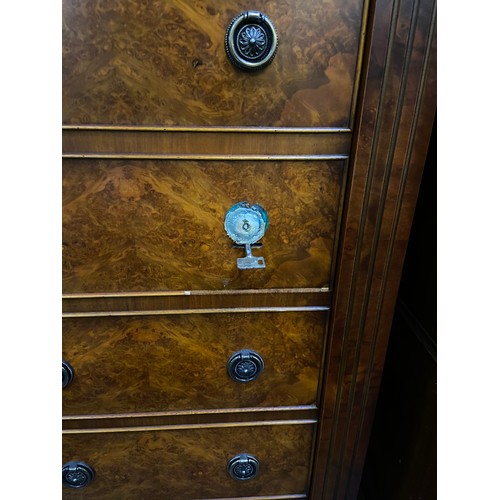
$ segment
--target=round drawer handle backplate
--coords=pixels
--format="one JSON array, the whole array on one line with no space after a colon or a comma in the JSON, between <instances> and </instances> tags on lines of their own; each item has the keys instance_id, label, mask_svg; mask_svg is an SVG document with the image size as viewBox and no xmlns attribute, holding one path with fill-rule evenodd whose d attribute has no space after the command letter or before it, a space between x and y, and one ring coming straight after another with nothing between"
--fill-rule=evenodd
<instances>
[{"instance_id":1,"label":"round drawer handle backplate","mask_svg":"<svg viewBox=\"0 0 500 500\"><path fill-rule=\"evenodd\" d=\"M239 454L228 461L227 470L231 477L236 480L242 481L251 479L255 477L258 473L260 464L256 457L246 454Z\"/></svg>"},{"instance_id":2,"label":"round drawer handle backplate","mask_svg":"<svg viewBox=\"0 0 500 500\"><path fill-rule=\"evenodd\" d=\"M62 389L66 388L72 381L74 377L74 370L70 363L64 360L62 360Z\"/></svg>"},{"instance_id":3,"label":"round drawer handle backplate","mask_svg":"<svg viewBox=\"0 0 500 500\"><path fill-rule=\"evenodd\" d=\"M240 382L249 382L258 378L264 368L264 360L257 352L245 349L237 352L230 356L227 363L227 370L230 377L234 380Z\"/></svg>"},{"instance_id":4,"label":"round drawer handle backplate","mask_svg":"<svg viewBox=\"0 0 500 500\"><path fill-rule=\"evenodd\" d=\"M225 42L226 52L231 62L238 68L245 71L256 71L262 69L271 63L276 53L278 42L278 37L274 25L265 14L257 11L247 11L240 14L232 20L226 31Z\"/></svg>"},{"instance_id":5,"label":"round drawer handle backplate","mask_svg":"<svg viewBox=\"0 0 500 500\"><path fill-rule=\"evenodd\" d=\"M64 464L62 470L62 481L64 486L72 488L82 488L88 486L95 476L95 472L92 467L84 462L79 462L74 461Z\"/></svg>"}]
</instances>

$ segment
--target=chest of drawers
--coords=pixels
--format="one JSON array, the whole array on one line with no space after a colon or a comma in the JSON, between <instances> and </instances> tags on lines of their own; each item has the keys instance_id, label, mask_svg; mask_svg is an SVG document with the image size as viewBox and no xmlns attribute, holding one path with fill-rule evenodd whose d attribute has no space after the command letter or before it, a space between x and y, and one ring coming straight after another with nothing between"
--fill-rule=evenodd
<instances>
[{"instance_id":1,"label":"chest of drawers","mask_svg":"<svg viewBox=\"0 0 500 500\"><path fill-rule=\"evenodd\" d=\"M63 2L63 498L116 499L356 499L411 220L435 112L435 5L431 0L261 1L112 1L76 0Z\"/></svg>"}]
</instances>

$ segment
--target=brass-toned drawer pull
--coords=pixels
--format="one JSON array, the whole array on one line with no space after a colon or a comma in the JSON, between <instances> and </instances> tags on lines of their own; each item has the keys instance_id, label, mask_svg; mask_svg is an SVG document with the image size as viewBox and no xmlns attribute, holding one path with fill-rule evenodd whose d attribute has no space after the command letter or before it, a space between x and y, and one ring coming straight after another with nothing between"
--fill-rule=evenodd
<instances>
[{"instance_id":1,"label":"brass-toned drawer pull","mask_svg":"<svg viewBox=\"0 0 500 500\"><path fill-rule=\"evenodd\" d=\"M240 14L232 20L226 31L225 42L226 52L230 60L235 66L244 71L256 71L262 69L271 63L276 53L278 42L278 37L274 26L267 16L260 12L256 11L247 11Z\"/></svg>"},{"instance_id":2,"label":"brass-toned drawer pull","mask_svg":"<svg viewBox=\"0 0 500 500\"><path fill-rule=\"evenodd\" d=\"M266 210L261 206L257 204L250 206L247 201L237 203L230 208L226 214L224 226L228 236L239 246L244 246L246 253L245 257L237 259L237 265L238 269L254 269L265 268L265 261L263 257L257 257L253 256L251 246L259 241L264 235L268 227L268 216Z\"/></svg>"},{"instance_id":3,"label":"brass-toned drawer pull","mask_svg":"<svg viewBox=\"0 0 500 500\"><path fill-rule=\"evenodd\" d=\"M92 467L84 462L71 461L62 466L62 482L64 486L72 488L82 488L88 486L95 476L95 472Z\"/></svg>"},{"instance_id":4,"label":"brass-toned drawer pull","mask_svg":"<svg viewBox=\"0 0 500 500\"><path fill-rule=\"evenodd\" d=\"M62 360L62 389L66 388L72 381L74 377L74 370L70 363L64 360Z\"/></svg>"},{"instance_id":5,"label":"brass-toned drawer pull","mask_svg":"<svg viewBox=\"0 0 500 500\"><path fill-rule=\"evenodd\" d=\"M256 457L248 454L239 454L228 461L227 470L230 475L233 479L242 481L251 479L255 477L258 473L260 464Z\"/></svg>"},{"instance_id":6,"label":"brass-toned drawer pull","mask_svg":"<svg viewBox=\"0 0 500 500\"><path fill-rule=\"evenodd\" d=\"M245 349L237 352L230 356L227 363L227 370L230 377L234 380L240 382L249 382L257 379L264 369L264 360L257 352Z\"/></svg>"}]
</instances>

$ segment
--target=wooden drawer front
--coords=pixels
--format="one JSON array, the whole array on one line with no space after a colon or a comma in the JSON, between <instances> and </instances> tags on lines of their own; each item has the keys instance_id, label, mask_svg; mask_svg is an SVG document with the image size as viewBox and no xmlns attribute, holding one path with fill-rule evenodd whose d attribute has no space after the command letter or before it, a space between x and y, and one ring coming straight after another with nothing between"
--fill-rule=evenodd
<instances>
[{"instance_id":1,"label":"wooden drawer front","mask_svg":"<svg viewBox=\"0 0 500 500\"><path fill-rule=\"evenodd\" d=\"M76 124L217 125L312 126L348 126L352 112L351 103L355 85L362 18L363 0L255 1L251 2L228 0L142 2L138 0L119 3L93 0L63 0L63 122ZM277 54L272 64L263 71L250 75L234 68L226 57L224 42L226 29L235 16L250 9L261 11L268 15L278 31L279 44Z\"/></svg>"},{"instance_id":2,"label":"wooden drawer front","mask_svg":"<svg viewBox=\"0 0 500 500\"><path fill-rule=\"evenodd\" d=\"M179 430L166 430L63 435L63 464L76 459L85 462L95 469L95 479L86 488L78 489L63 488L63 499L125 499L129 500L225 498L247 497L257 495L306 494L313 433L313 424L297 425L248 426ZM245 481L238 481L231 478L226 469L228 460L241 453L251 454L257 458L260 464L259 473L255 478Z\"/></svg>"},{"instance_id":3,"label":"wooden drawer front","mask_svg":"<svg viewBox=\"0 0 500 500\"><path fill-rule=\"evenodd\" d=\"M95 160L64 160L63 170L63 293L133 291L322 287L329 284L331 277L331 266L341 207L345 161L232 161L179 161ZM269 227L262 240L264 246L255 250L254 255L265 257L266 269L238 271L235 259L245 256L244 249L233 248L233 243L224 230L225 215L232 205L241 201L261 204L269 214Z\"/></svg>"},{"instance_id":4,"label":"wooden drawer front","mask_svg":"<svg viewBox=\"0 0 500 500\"><path fill-rule=\"evenodd\" d=\"M63 410L65 415L247 407L300 405L315 403L316 399L326 317L327 311L309 312L209 314L64 319L63 324L63 358L72 365L75 372L74 380L63 392ZM264 369L258 379L248 382L236 382L228 376L226 364L230 356L241 349L252 349L264 358Z\"/></svg>"}]
</instances>

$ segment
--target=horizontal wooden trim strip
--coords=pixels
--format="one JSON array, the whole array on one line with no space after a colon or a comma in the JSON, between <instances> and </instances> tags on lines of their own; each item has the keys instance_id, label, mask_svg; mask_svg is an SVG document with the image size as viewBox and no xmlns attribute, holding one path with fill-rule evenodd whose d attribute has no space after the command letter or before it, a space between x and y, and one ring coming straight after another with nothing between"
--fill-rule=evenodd
<instances>
[{"instance_id":1,"label":"horizontal wooden trim strip","mask_svg":"<svg viewBox=\"0 0 500 500\"><path fill-rule=\"evenodd\" d=\"M339 161L348 159L348 155L266 155L240 155L236 154L216 155L218 154L210 155L205 154L201 155L195 154L137 154L131 153L123 154L100 153L96 154L63 154L62 159L102 159L115 160L119 159L140 160L165 160L204 161Z\"/></svg>"},{"instance_id":2,"label":"horizontal wooden trim strip","mask_svg":"<svg viewBox=\"0 0 500 500\"><path fill-rule=\"evenodd\" d=\"M281 313L290 312L301 312L326 311L330 309L325 306L307 306L303 307L256 307L226 308L196 309L178 309L156 310L126 311L79 312L63 313L63 318L90 317L128 316L160 315L201 314L212 314L217 313L221 314L250 313L277 312Z\"/></svg>"},{"instance_id":3,"label":"horizontal wooden trim strip","mask_svg":"<svg viewBox=\"0 0 500 500\"><path fill-rule=\"evenodd\" d=\"M331 302L331 293L329 288L310 289L254 290L237 291L195 291L128 293L116 294L69 294L63 296L62 305L62 312L66 315L98 315L114 313L136 314L165 314L168 310L172 314L180 310L187 310L197 312L229 310L233 311L238 310L261 310L265 308L272 311L281 310L313 310L318 307L328 309Z\"/></svg>"},{"instance_id":4,"label":"horizontal wooden trim strip","mask_svg":"<svg viewBox=\"0 0 500 500\"><path fill-rule=\"evenodd\" d=\"M130 428L181 425L197 426L203 424L212 424L216 425L242 423L251 424L265 420L271 422L278 421L317 420L318 410L317 405L304 405L300 406L262 407L220 409L212 410L193 410L157 412L84 415L63 415L63 429L68 430L101 428L103 429L125 427Z\"/></svg>"},{"instance_id":5,"label":"horizontal wooden trim strip","mask_svg":"<svg viewBox=\"0 0 500 500\"><path fill-rule=\"evenodd\" d=\"M243 497L238 497L238 500L286 500L303 499L307 499L307 495L303 494L296 494L292 495L287 495L269 496L265 496ZM210 500L231 500L226 497L225 498L209 499ZM198 500L204 500L203 498Z\"/></svg>"},{"instance_id":6,"label":"horizontal wooden trim strip","mask_svg":"<svg viewBox=\"0 0 500 500\"><path fill-rule=\"evenodd\" d=\"M203 159L216 160L231 157L235 160L266 160L271 159L292 160L306 158L314 160L345 159L349 155L352 136L350 131L334 129L317 129L313 131L298 129L277 130L273 129L178 129L102 128L64 127L62 131L62 152L64 158L104 158L165 159Z\"/></svg>"},{"instance_id":7,"label":"horizontal wooden trim strip","mask_svg":"<svg viewBox=\"0 0 500 500\"><path fill-rule=\"evenodd\" d=\"M122 125L101 125L93 124L83 125L62 125L62 131L111 131L123 132L127 131L142 132L179 132L202 133L214 133L218 132L233 133L297 133L310 134L325 133L329 134L336 133L352 133L351 128L335 127L288 127L244 126L176 126Z\"/></svg>"},{"instance_id":8,"label":"horizontal wooden trim strip","mask_svg":"<svg viewBox=\"0 0 500 500\"><path fill-rule=\"evenodd\" d=\"M194 417L198 418L204 415L219 416L234 416L236 414L244 414L245 418L252 414L280 413L293 411L296 412L317 412L317 405L300 405L298 406L253 407L241 408L227 408L196 410L185 410L157 412L141 412L115 414L89 415L71 415L63 416L63 420L85 420L106 419L129 418L136 418L181 417L185 418Z\"/></svg>"},{"instance_id":9,"label":"horizontal wooden trim strip","mask_svg":"<svg viewBox=\"0 0 500 500\"><path fill-rule=\"evenodd\" d=\"M250 425L256 425L256 422L311 421L317 422L318 408L314 405L309 406L249 408L218 410L194 411L135 413L130 413L110 415L63 415L62 428L68 431L76 431L82 429L112 429L125 427L131 429L139 427L144 428L158 427L165 428L175 426L199 427L203 425L220 426L233 426L237 424Z\"/></svg>"},{"instance_id":10,"label":"horizontal wooden trim strip","mask_svg":"<svg viewBox=\"0 0 500 500\"><path fill-rule=\"evenodd\" d=\"M120 292L86 293L62 294L63 299L102 298L125 298L148 297L185 296L203 296L226 295L285 294L322 293L326 293L330 292L329 286L319 288L286 288L278 289L274 288L266 289L226 290L169 290L153 292L152 291L138 292Z\"/></svg>"},{"instance_id":11,"label":"horizontal wooden trim strip","mask_svg":"<svg viewBox=\"0 0 500 500\"><path fill-rule=\"evenodd\" d=\"M301 419L299 420L272 420L245 422L208 423L188 424L160 425L128 427L99 428L63 429L62 434L88 434L105 433L128 432L135 432L156 431L163 430L167 431L172 430L186 430L199 429L222 428L245 427L279 426L288 425L309 425L317 423L317 419Z\"/></svg>"},{"instance_id":12,"label":"horizontal wooden trim strip","mask_svg":"<svg viewBox=\"0 0 500 500\"><path fill-rule=\"evenodd\" d=\"M287 500L300 499L307 498L307 495L301 494L296 494L298 495L271 496L267 496L247 497L238 497L238 500ZM209 500L228 500L227 496L226 498L212 499Z\"/></svg>"}]
</instances>

